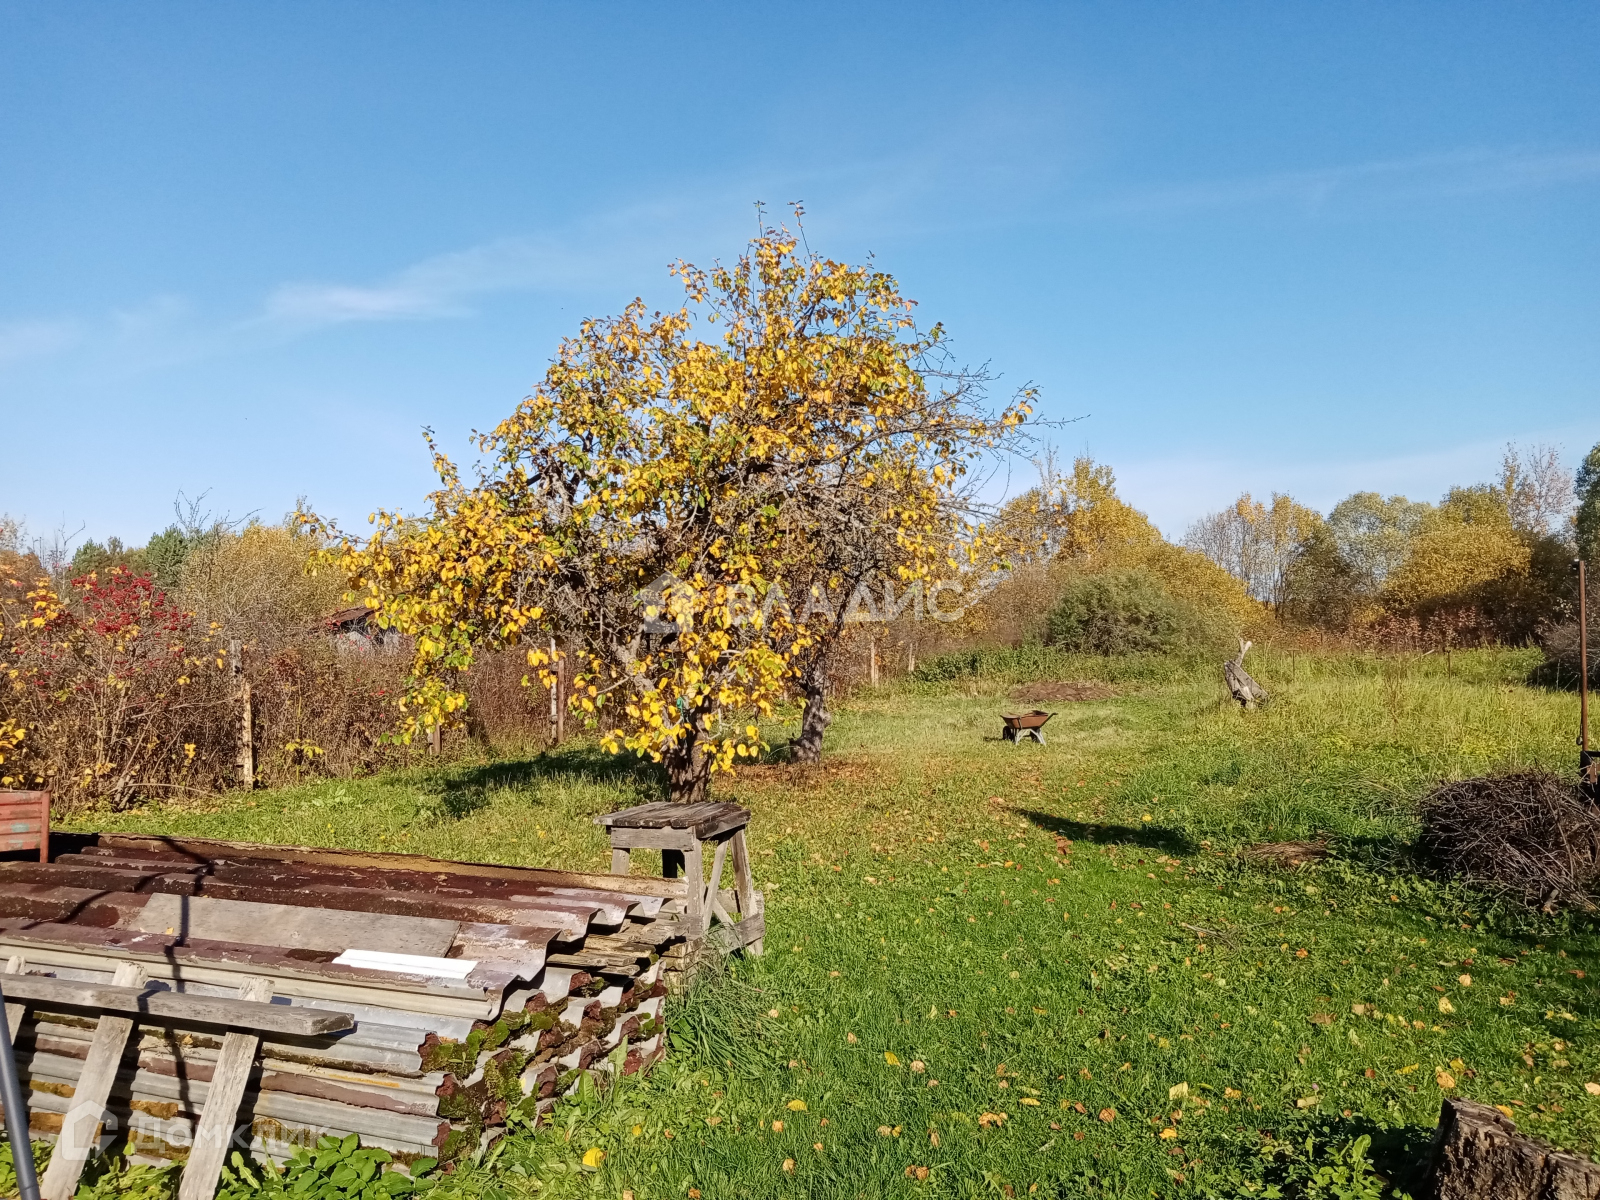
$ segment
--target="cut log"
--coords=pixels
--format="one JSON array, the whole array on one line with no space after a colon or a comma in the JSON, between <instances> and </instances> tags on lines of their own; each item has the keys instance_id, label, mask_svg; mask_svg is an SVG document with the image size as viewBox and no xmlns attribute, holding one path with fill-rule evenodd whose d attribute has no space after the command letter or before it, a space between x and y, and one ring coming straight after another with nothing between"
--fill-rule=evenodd
<instances>
[{"instance_id":1,"label":"cut log","mask_svg":"<svg viewBox=\"0 0 1600 1200\"><path fill-rule=\"evenodd\" d=\"M1460 1099L1446 1099L1432 1144L1427 1194L1439 1200L1594 1200L1600 1196L1600 1165L1576 1155L1556 1151L1518 1132L1513 1121L1494 1107Z\"/></svg>"},{"instance_id":2,"label":"cut log","mask_svg":"<svg viewBox=\"0 0 1600 1200\"><path fill-rule=\"evenodd\" d=\"M1239 642L1240 648L1238 656L1224 663L1224 678L1234 699L1245 709L1253 709L1256 704L1266 702L1268 695L1265 689L1244 670L1243 661L1246 653L1253 643L1241 638Z\"/></svg>"}]
</instances>

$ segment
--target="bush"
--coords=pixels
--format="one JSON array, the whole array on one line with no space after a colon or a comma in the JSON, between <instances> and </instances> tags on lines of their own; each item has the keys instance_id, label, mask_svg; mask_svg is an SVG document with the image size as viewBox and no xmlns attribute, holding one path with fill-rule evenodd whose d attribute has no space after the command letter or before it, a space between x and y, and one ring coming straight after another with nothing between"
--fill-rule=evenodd
<instances>
[{"instance_id":1,"label":"bush","mask_svg":"<svg viewBox=\"0 0 1600 1200\"><path fill-rule=\"evenodd\" d=\"M164 570L180 572L179 588L169 592L150 572L119 564L81 576L60 588L47 577L0 574L0 756L0 786L49 788L63 812L88 807L124 808L142 799L213 793L237 784L242 707L229 646L236 639L251 692L255 779L268 787L320 776L356 774L409 760L422 752L385 738L395 729L408 659L402 647L339 639L324 621L341 600L337 581L307 575L305 565L314 544L291 527L253 525L238 533L219 527L179 546L177 538L157 539Z\"/></svg>"},{"instance_id":2,"label":"bush","mask_svg":"<svg viewBox=\"0 0 1600 1200\"><path fill-rule=\"evenodd\" d=\"M0 786L43 786L57 793L68 808L83 802L103 802L119 808L140 792L208 791L223 782L233 746L219 719L227 710L230 689L214 636L144 576L115 565L103 577L95 573L75 579L64 598L44 579L29 588L19 580L0 580L0 647L8 673L0 695Z\"/></svg>"},{"instance_id":3,"label":"bush","mask_svg":"<svg viewBox=\"0 0 1600 1200\"><path fill-rule=\"evenodd\" d=\"M1195 622L1192 613L1185 613L1153 576L1141 569L1083 576L1069 582L1047 619L1047 644L1072 652L1115 655L1142 653L1168 653L1178 648Z\"/></svg>"}]
</instances>

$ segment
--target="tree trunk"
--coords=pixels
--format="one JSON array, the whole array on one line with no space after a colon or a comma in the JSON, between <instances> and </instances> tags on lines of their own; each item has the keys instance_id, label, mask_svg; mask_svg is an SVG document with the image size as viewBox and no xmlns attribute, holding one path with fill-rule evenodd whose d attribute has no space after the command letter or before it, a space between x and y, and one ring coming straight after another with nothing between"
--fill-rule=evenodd
<instances>
[{"instance_id":1,"label":"tree trunk","mask_svg":"<svg viewBox=\"0 0 1600 1200\"><path fill-rule=\"evenodd\" d=\"M664 754L663 760L668 776L669 801L675 803L698 803L707 800L711 762L704 753L698 737L692 731L685 742Z\"/></svg>"},{"instance_id":2,"label":"tree trunk","mask_svg":"<svg viewBox=\"0 0 1600 1200\"><path fill-rule=\"evenodd\" d=\"M805 700L799 736L792 741L791 758L794 762L812 764L820 762L824 733L834 717L827 711L824 682L824 673L820 668L806 674L801 684Z\"/></svg>"},{"instance_id":3,"label":"tree trunk","mask_svg":"<svg viewBox=\"0 0 1600 1200\"><path fill-rule=\"evenodd\" d=\"M1493 1107L1462 1100L1446 1099L1433 1141L1429 1174L1423 1193L1439 1200L1543 1200L1554 1197L1588 1200L1600 1194L1600 1166L1576 1155L1557 1152L1542 1143L1518 1132L1514 1123Z\"/></svg>"}]
</instances>

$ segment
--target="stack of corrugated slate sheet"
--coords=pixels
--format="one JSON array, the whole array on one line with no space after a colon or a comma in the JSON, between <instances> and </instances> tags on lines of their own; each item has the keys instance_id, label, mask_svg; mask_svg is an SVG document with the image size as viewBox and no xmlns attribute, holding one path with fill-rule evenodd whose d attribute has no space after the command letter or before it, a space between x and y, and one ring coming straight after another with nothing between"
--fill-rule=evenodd
<instances>
[{"instance_id":1,"label":"stack of corrugated slate sheet","mask_svg":"<svg viewBox=\"0 0 1600 1200\"><path fill-rule=\"evenodd\" d=\"M61 835L53 839L53 862L0 862L0 960L10 957L9 970L89 983L107 983L120 963L141 966L149 988L233 998L248 977L271 979L274 1003L351 1013L351 1029L312 1037L265 1032L239 1121L251 1125L256 1150L279 1158L327 1133L356 1134L402 1159L459 1157L491 1141L513 1111L546 1108L583 1067L637 1071L662 1053L663 961L684 952L686 881L458 863L416 857L119 834ZM165 1159L184 1155L206 1097L222 1036L150 1015L137 1027L111 1092L106 1135L128 1131L135 1157ZM33 1001L14 1035L36 1138L59 1130L94 1034L97 1012Z\"/></svg>"}]
</instances>

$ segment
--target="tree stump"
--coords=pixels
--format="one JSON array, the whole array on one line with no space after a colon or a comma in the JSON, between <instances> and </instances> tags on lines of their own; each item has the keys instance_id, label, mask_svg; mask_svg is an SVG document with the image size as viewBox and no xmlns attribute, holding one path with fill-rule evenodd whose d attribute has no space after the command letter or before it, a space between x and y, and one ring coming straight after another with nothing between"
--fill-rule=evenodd
<instances>
[{"instance_id":1,"label":"tree stump","mask_svg":"<svg viewBox=\"0 0 1600 1200\"><path fill-rule=\"evenodd\" d=\"M1437 1200L1596 1200L1600 1195L1600 1165L1576 1155L1556 1151L1518 1132L1514 1122L1494 1107L1460 1099L1446 1099L1432 1144L1426 1194Z\"/></svg>"},{"instance_id":2,"label":"tree stump","mask_svg":"<svg viewBox=\"0 0 1600 1200\"><path fill-rule=\"evenodd\" d=\"M1224 678L1234 699L1244 708L1248 710L1268 699L1268 693L1243 669L1243 661L1246 653L1253 643L1239 638L1240 651L1237 657L1224 663Z\"/></svg>"}]
</instances>

